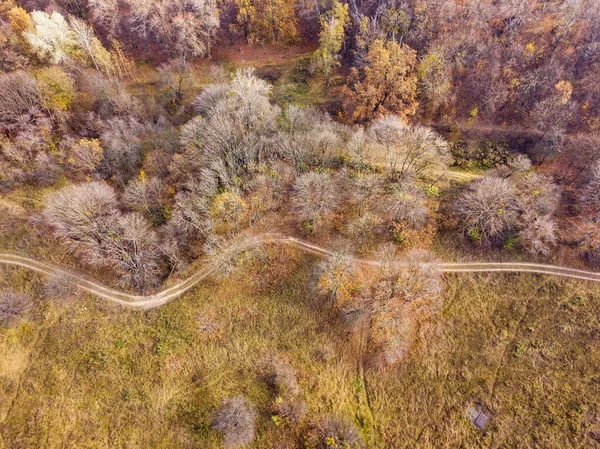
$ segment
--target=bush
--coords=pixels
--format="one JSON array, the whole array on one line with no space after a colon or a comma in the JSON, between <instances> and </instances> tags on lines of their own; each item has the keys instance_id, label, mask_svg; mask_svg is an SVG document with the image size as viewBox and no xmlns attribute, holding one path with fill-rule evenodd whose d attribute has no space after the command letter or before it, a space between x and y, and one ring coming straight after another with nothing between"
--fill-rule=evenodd
<instances>
[{"instance_id":1,"label":"bush","mask_svg":"<svg viewBox=\"0 0 600 449\"><path fill-rule=\"evenodd\" d=\"M44 297L53 300L61 301L77 294L77 287L72 281L72 280L65 276L55 276L47 278L44 288Z\"/></svg>"},{"instance_id":2,"label":"bush","mask_svg":"<svg viewBox=\"0 0 600 449\"><path fill-rule=\"evenodd\" d=\"M344 418L335 416L327 416L317 424L309 436L306 447L308 449L359 449L364 447L364 444L356 426Z\"/></svg>"},{"instance_id":3,"label":"bush","mask_svg":"<svg viewBox=\"0 0 600 449\"><path fill-rule=\"evenodd\" d=\"M281 423L281 420L285 420L292 424L296 425L302 422L306 416L307 412L307 406L305 402L288 398L285 399L280 396L276 398L276 399L272 409L274 416L272 416L272 420L277 424Z\"/></svg>"},{"instance_id":4,"label":"bush","mask_svg":"<svg viewBox=\"0 0 600 449\"><path fill-rule=\"evenodd\" d=\"M11 289L8 289L0 291L0 323L6 326L10 325L14 321L26 314L31 307L31 301L29 296L22 292L18 292Z\"/></svg>"},{"instance_id":5,"label":"bush","mask_svg":"<svg viewBox=\"0 0 600 449\"><path fill-rule=\"evenodd\" d=\"M274 360L271 365L271 369L267 379L269 383L275 390L278 395L283 396L295 396L299 394L300 390L297 379L295 370L288 364L279 360Z\"/></svg>"},{"instance_id":6,"label":"bush","mask_svg":"<svg viewBox=\"0 0 600 449\"><path fill-rule=\"evenodd\" d=\"M225 446L229 448L236 448L250 444L255 438L257 412L254 406L243 396L237 396L224 401L222 406L214 413L212 427L223 434Z\"/></svg>"}]
</instances>

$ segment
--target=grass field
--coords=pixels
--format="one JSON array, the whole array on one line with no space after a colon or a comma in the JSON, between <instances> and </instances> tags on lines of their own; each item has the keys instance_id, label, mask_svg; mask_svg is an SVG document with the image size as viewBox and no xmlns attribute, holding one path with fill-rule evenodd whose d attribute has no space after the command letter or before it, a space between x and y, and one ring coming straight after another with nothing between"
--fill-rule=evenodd
<instances>
[{"instance_id":1,"label":"grass field","mask_svg":"<svg viewBox=\"0 0 600 449\"><path fill-rule=\"evenodd\" d=\"M420 335L406 359L398 366L381 371L366 370L363 384L352 340L313 290L312 262L302 255L281 249L249 265L229 280L208 282L173 303L148 313L125 310L82 295L61 304L38 299L30 320L0 331L0 413L3 448L222 448L221 437L210 428L210 415L223 398L244 393L259 409L258 448L301 447L311 422L327 414L344 415L360 426L368 447L468 447L593 447L600 436L600 343L598 336L600 296L595 285L526 275L447 275L445 307L433 322L421 326ZM273 419L275 395L265 379L265 367L273 356L285 361L297 370L302 399L308 404L308 415L303 424L295 425ZM2 283L27 287L35 296L40 296L42 279L21 269L2 268ZM466 419L466 408L475 403L484 407L493 419L483 434Z\"/></svg>"}]
</instances>

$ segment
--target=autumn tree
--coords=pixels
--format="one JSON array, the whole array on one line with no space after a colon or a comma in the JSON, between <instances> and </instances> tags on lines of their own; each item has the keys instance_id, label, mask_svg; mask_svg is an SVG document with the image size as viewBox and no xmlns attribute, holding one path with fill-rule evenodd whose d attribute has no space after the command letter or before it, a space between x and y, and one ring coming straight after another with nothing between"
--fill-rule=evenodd
<instances>
[{"instance_id":1,"label":"autumn tree","mask_svg":"<svg viewBox=\"0 0 600 449\"><path fill-rule=\"evenodd\" d=\"M339 56L344 40L345 27L347 26L349 19L347 4L334 0L331 10L325 16L321 18L321 31L319 37L319 47L313 54L311 61L313 70L319 70L323 72L325 76L325 82L327 86L330 79L331 70L339 64Z\"/></svg>"},{"instance_id":2,"label":"autumn tree","mask_svg":"<svg viewBox=\"0 0 600 449\"><path fill-rule=\"evenodd\" d=\"M357 23L358 28L354 37L355 43L355 48L353 49L354 57L354 62L356 66L361 66L365 64L369 49L375 40L382 39L386 36L378 20L380 16L372 17L365 15L361 15L360 20L353 16L353 21Z\"/></svg>"},{"instance_id":3,"label":"autumn tree","mask_svg":"<svg viewBox=\"0 0 600 449\"><path fill-rule=\"evenodd\" d=\"M91 175L96 169L103 158L103 150L98 139L89 139L83 138L76 142L65 142L66 147L65 152L67 156L66 162L74 173L87 176Z\"/></svg>"},{"instance_id":4,"label":"autumn tree","mask_svg":"<svg viewBox=\"0 0 600 449\"><path fill-rule=\"evenodd\" d=\"M65 111L68 111L75 96L75 88L73 80L66 71L62 70L59 66L51 66L39 70L36 75L44 109L48 111L56 120L61 115L65 118Z\"/></svg>"},{"instance_id":5,"label":"autumn tree","mask_svg":"<svg viewBox=\"0 0 600 449\"><path fill-rule=\"evenodd\" d=\"M226 191L217 195L214 199L209 212L214 221L217 231L226 233L238 231L247 214L247 204L236 192L230 191Z\"/></svg>"},{"instance_id":6,"label":"autumn tree","mask_svg":"<svg viewBox=\"0 0 600 449\"><path fill-rule=\"evenodd\" d=\"M417 82L416 69L417 65L416 52L406 45L400 45L396 42L377 40L370 47L366 60L366 64L358 69L353 69L347 84L342 91L344 98L344 108L348 117L358 121L368 121L385 115L389 113L394 113L404 118L415 113L418 105L416 98L417 90Z\"/></svg>"},{"instance_id":7,"label":"autumn tree","mask_svg":"<svg viewBox=\"0 0 600 449\"><path fill-rule=\"evenodd\" d=\"M428 109L433 113L450 103L451 99L453 83L452 71L452 67L448 57L446 48L442 45L438 45L427 52L419 61L417 70L418 78L419 97Z\"/></svg>"},{"instance_id":8,"label":"autumn tree","mask_svg":"<svg viewBox=\"0 0 600 449\"><path fill-rule=\"evenodd\" d=\"M357 271L352 258L349 254L342 252L335 252L326 259L320 263L318 269L319 275L318 286L320 293L328 296L332 304L338 307L342 307L351 299L356 278Z\"/></svg>"},{"instance_id":9,"label":"autumn tree","mask_svg":"<svg viewBox=\"0 0 600 449\"><path fill-rule=\"evenodd\" d=\"M232 32L241 34L248 43L292 42L296 40L298 35L296 12L294 2L289 0L258 0L254 1L244 0L233 0L227 4L233 11L233 16L229 27Z\"/></svg>"}]
</instances>

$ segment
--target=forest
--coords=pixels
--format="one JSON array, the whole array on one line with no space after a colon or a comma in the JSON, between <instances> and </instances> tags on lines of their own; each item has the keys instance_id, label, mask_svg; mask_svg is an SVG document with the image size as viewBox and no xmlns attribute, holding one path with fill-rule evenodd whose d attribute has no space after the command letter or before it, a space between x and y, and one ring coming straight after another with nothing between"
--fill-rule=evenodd
<instances>
[{"instance_id":1,"label":"forest","mask_svg":"<svg viewBox=\"0 0 600 449\"><path fill-rule=\"evenodd\" d=\"M600 445L598 316L600 264L600 1L582 0L0 0L0 360L0 448L119 447L236 447L324 449L426 447L594 447ZM544 387L554 395L549 404L539 403ZM468 415L468 408L487 418L483 424ZM518 391L519 375L531 382Z\"/></svg>"}]
</instances>

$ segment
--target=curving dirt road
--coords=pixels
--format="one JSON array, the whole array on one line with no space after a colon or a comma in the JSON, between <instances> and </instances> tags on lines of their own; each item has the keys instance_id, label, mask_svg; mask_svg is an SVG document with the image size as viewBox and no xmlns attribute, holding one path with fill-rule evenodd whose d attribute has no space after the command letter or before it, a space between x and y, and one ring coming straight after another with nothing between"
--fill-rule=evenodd
<instances>
[{"instance_id":1,"label":"curving dirt road","mask_svg":"<svg viewBox=\"0 0 600 449\"><path fill-rule=\"evenodd\" d=\"M125 306L145 310L161 306L180 296L196 285L205 278L221 269L223 261L209 262L193 274L184 280L158 293L145 296L133 295L104 286L83 276L45 262L12 254L0 254L0 263L18 266L33 270L48 276L62 278L72 283L80 290L91 293L106 300ZM600 273L593 272L552 265L528 263L514 263L491 262L487 263L441 263L437 265L441 272L450 273L504 272L544 274L596 282L600 282ZM250 239L239 245L238 249L246 249L264 244L286 244L301 250L321 257L331 255L331 251L313 244L291 237L280 236L276 234L265 234L256 238ZM373 266L381 265L377 260L355 259L360 263Z\"/></svg>"}]
</instances>

